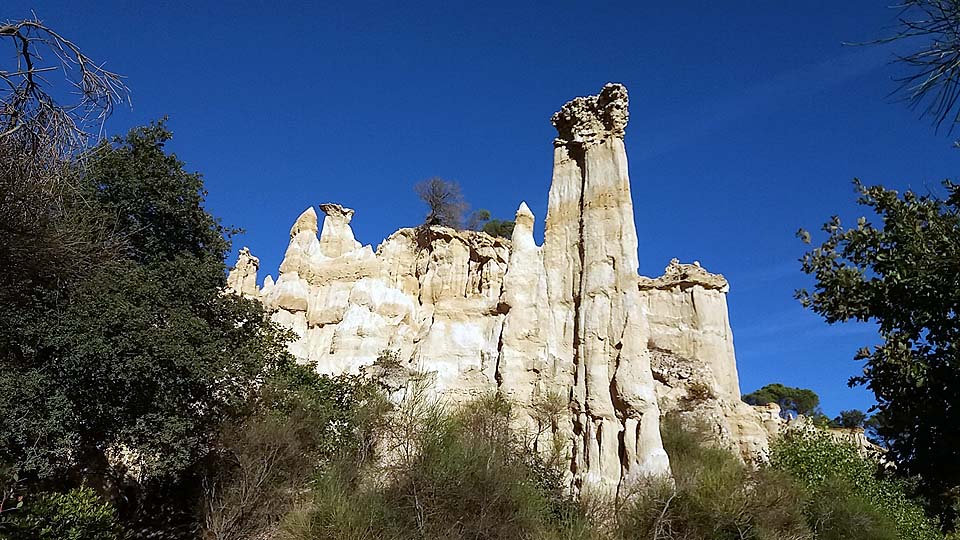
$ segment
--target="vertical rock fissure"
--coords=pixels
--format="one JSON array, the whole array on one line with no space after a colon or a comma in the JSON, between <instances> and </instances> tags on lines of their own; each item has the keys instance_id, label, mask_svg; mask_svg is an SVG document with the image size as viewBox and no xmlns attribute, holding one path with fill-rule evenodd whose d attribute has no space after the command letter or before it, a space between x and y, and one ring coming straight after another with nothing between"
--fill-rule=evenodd
<instances>
[{"instance_id":1,"label":"vertical rock fissure","mask_svg":"<svg viewBox=\"0 0 960 540\"><path fill-rule=\"evenodd\" d=\"M567 155L576 162L579 173L579 195L577 203L578 208L577 239L576 245L580 271L576 274L572 284L573 323L572 338L570 344L573 354L572 358L574 373L574 383L571 394L584 383L585 373L581 362L580 351L581 321L580 322L582 284L585 255L584 248L584 222L583 218L584 202L583 196L585 185L585 153L582 145L572 142L567 142ZM575 437L586 437L584 419L588 413L584 403L577 402L577 407L573 421L575 428ZM577 489L582 488L582 476L577 475L578 470L577 463L586 463L587 457L586 453L587 445L578 446L583 452L583 456L572 455L570 465L571 471L574 475Z\"/></svg>"}]
</instances>

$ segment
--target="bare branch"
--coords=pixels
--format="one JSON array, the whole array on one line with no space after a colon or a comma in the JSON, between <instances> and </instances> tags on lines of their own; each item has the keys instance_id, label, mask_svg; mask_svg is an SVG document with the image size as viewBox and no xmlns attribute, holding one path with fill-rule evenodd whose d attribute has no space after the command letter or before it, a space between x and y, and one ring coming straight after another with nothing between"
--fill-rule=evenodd
<instances>
[{"instance_id":1,"label":"bare branch","mask_svg":"<svg viewBox=\"0 0 960 540\"><path fill-rule=\"evenodd\" d=\"M10 91L0 97L0 139L15 137L21 140L23 149L31 151L41 161L60 160L80 151L89 144L91 128L100 136L102 132L103 124L120 102L129 101L129 93L122 76L106 69L89 57L75 44L36 19L0 23L0 40L8 39L15 49L15 65L11 70L0 66L0 79ZM54 98L54 94L63 95L42 74L62 69L76 102L60 102ZM45 52L51 52L58 65L41 65Z\"/></svg>"},{"instance_id":2,"label":"bare branch","mask_svg":"<svg viewBox=\"0 0 960 540\"><path fill-rule=\"evenodd\" d=\"M937 130L946 122L950 132L960 120L960 108L957 103L960 98L960 0L907 0L899 6L901 10L893 35L870 43L874 44L910 40L921 40L919 48L913 53L897 57L897 61L911 69L911 73L895 80L900 84L893 94L898 95L912 107L921 110L921 116L930 116Z\"/></svg>"}]
</instances>

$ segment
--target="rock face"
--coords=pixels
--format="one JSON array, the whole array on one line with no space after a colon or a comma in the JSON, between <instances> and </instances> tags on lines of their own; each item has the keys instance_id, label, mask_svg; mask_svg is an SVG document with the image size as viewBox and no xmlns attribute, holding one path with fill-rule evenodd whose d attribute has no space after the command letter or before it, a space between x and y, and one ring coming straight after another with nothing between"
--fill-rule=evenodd
<instances>
[{"instance_id":1,"label":"rock face","mask_svg":"<svg viewBox=\"0 0 960 540\"><path fill-rule=\"evenodd\" d=\"M230 290L245 296L256 297L259 293L257 285L257 274L260 264L259 259L251 255L250 251L247 247L243 247L239 252L238 261L229 273L227 285Z\"/></svg>"},{"instance_id":2,"label":"rock face","mask_svg":"<svg viewBox=\"0 0 960 540\"><path fill-rule=\"evenodd\" d=\"M674 258L666 268L663 276L653 279L641 277L639 285L650 330L648 345L653 355L653 373L656 380L658 401L663 411L695 416L704 421L713 429L720 443L738 451L746 461L763 461L767 456L769 438L781 430L780 407L755 407L742 403L726 299L729 285L722 275L709 273L697 263L682 264Z\"/></svg>"},{"instance_id":3,"label":"rock face","mask_svg":"<svg viewBox=\"0 0 960 540\"><path fill-rule=\"evenodd\" d=\"M268 276L260 290L255 287L257 261L244 250L228 282L234 291L259 298L276 321L294 331L298 338L290 352L322 373L362 372L386 357L397 360L407 369L432 374L437 395L453 404L499 390L518 406L517 424L543 449L560 440L573 488L612 490L641 476L670 474L659 431L660 410L684 410L689 394L700 392L721 438L747 455L766 452L765 414L741 403L732 339L726 308L727 281L696 266L672 262L664 276L654 279L638 277L637 239L623 138L628 118L628 96L622 84L607 84L597 96L573 99L551 118L559 136L554 140L554 168L542 247L533 239L534 216L524 202L519 207L511 240L437 226L399 229L374 250L357 242L349 225L355 211L331 203L318 206L325 216L320 231L316 211L310 207L295 222L277 281ZM542 411L552 402L554 414L547 420Z\"/></svg>"}]
</instances>

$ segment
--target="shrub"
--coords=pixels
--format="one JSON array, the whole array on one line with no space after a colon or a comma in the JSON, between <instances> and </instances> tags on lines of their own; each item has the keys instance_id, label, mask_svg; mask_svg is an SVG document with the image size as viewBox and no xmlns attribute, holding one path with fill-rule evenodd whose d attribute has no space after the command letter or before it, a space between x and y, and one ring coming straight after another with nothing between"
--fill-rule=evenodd
<instances>
[{"instance_id":1,"label":"shrub","mask_svg":"<svg viewBox=\"0 0 960 540\"><path fill-rule=\"evenodd\" d=\"M635 487L616 518L615 537L620 539L649 538L671 538L725 540L755 539L762 540L808 539L812 537L800 511L803 491L787 476L771 470L754 471L743 464L731 451L712 445L712 436L706 426L685 424L679 417L671 415L663 419L661 426L665 448L671 460L674 481L651 479Z\"/></svg>"},{"instance_id":2,"label":"shrub","mask_svg":"<svg viewBox=\"0 0 960 540\"><path fill-rule=\"evenodd\" d=\"M515 225L515 221L493 219L484 224L482 231L494 237L502 237L507 239L511 239Z\"/></svg>"},{"instance_id":3,"label":"shrub","mask_svg":"<svg viewBox=\"0 0 960 540\"><path fill-rule=\"evenodd\" d=\"M287 518L282 531L289 538L319 540L323 539L412 538L437 539L577 538L569 531L585 531L589 528L564 490L561 475L548 473L510 428L512 413L509 402L498 396L484 397L448 413L431 400L424 386L415 382L384 424L383 453L377 463L358 467L356 461L345 461L328 466L313 485L313 497L310 507Z\"/></svg>"},{"instance_id":4,"label":"shrub","mask_svg":"<svg viewBox=\"0 0 960 540\"><path fill-rule=\"evenodd\" d=\"M360 409L380 402L373 382L352 376L328 377L319 375L310 367L289 363L280 366L262 386L254 410L243 420L227 424L220 437L216 457L204 481L203 513L205 537L217 540L240 540L253 537L270 528L297 503L317 467L330 460L344 447L361 448L358 436L358 422L363 419Z\"/></svg>"},{"instance_id":5,"label":"shrub","mask_svg":"<svg viewBox=\"0 0 960 540\"><path fill-rule=\"evenodd\" d=\"M688 405L694 406L700 404L710 401L716 397L713 391L709 385L701 381L697 381L688 385L686 394L681 400Z\"/></svg>"},{"instance_id":6,"label":"shrub","mask_svg":"<svg viewBox=\"0 0 960 540\"><path fill-rule=\"evenodd\" d=\"M858 449L850 443L837 441L822 429L802 428L787 431L772 447L771 468L788 473L803 485L809 493L805 513L821 539L848 538L849 531L857 530L856 538L899 538L903 540L932 540L942 538L936 526L924 513L920 505L908 497L904 484L896 480L884 478L878 464L860 455Z\"/></svg>"},{"instance_id":7,"label":"shrub","mask_svg":"<svg viewBox=\"0 0 960 540\"><path fill-rule=\"evenodd\" d=\"M121 536L114 508L103 500L89 487L82 487L63 493L42 493L29 498L22 508L4 514L0 526L3 538L41 540L118 540Z\"/></svg>"}]
</instances>

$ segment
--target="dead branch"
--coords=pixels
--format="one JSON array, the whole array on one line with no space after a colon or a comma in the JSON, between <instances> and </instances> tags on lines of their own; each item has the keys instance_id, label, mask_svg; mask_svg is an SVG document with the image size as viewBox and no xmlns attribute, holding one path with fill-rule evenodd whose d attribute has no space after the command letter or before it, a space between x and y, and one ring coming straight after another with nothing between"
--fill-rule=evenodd
<instances>
[{"instance_id":1,"label":"dead branch","mask_svg":"<svg viewBox=\"0 0 960 540\"><path fill-rule=\"evenodd\" d=\"M14 48L13 66L0 66L0 86L7 89L6 94L0 94L0 141L17 136L23 143L23 148L32 152L42 161L61 159L87 147L93 128L98 137L102 136L104 123L119 102L129 101L129 92L121 75L108 70L85 54L77 45L47 26L39 18L0 23L0 38ZM66 77L67 89L52 84L44 75L54 71L62 71ZM64 100L54 98L55 94L72 96ZM54 60L48 63L44 55L50 55Z\"/></svg>"},{"instance_id":2,"label":"dead branch","mask_svg":"<svg viewBox=\"0 0 960 540\"><path fill-rule=\"evenodd\" d=\"M960 0L907 0L897 7L901 9L893 35L869 43L876 44L910 40L921 40L920 47L910 54L897 55L897 61L910 69L909 74L895 79L899 86L894 92L912 107L921 111L921 116L931 117L937 129L947 121L950 132L960 120L960 107L957 107L960 96Z\"/></svg>"}]
</instances>

